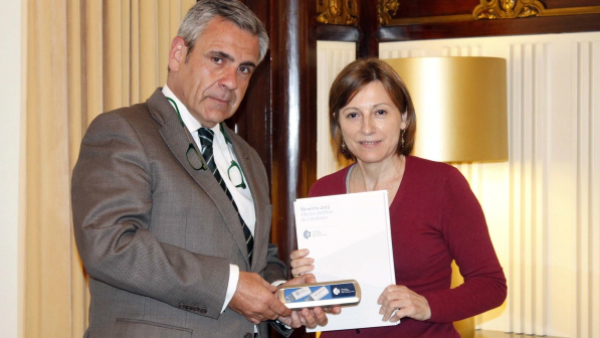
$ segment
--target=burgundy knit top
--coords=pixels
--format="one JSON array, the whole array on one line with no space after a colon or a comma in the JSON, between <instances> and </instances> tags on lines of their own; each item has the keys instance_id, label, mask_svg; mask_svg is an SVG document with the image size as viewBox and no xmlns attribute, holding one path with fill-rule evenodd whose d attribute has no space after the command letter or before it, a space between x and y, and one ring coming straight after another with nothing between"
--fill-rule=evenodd
<instances>
[{"instance_id":1,"label":"burgundy knit top","mask_svg":"<svg viewBox=\"0 0 600 338\"><path fill-rule=\"evenodd\" d=\"M407 155L405 170L400 187L390 207L390 217L396 281L397 285L403 285L426 298L431 309L431 318L426 321L419 321L404 317L399 325L393 326L355 330L322 332L321 338L346 337L430 337L434 338L459 337L452 323L481 313L501 305L506 297L507 289L505 277L493 247L481 207L462 174L452 166ZM346 194L346 181L350 166L320 179L311 187L309 197ZM451 289L451 262L455 260L465 281L461 286Z\"/></svg>"}]
</instances>

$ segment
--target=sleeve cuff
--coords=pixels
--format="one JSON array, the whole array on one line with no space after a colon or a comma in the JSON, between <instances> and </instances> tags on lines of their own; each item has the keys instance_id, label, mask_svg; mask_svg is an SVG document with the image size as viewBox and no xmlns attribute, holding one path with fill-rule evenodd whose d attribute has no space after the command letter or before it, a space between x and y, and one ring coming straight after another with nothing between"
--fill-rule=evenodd
<instances>
[{"instance_id":1,"label":"sleeve cuff","mask_svg":"<svg viewBox=\"0 0 600 338\"><path fill-rule=\"evenodd\" d=\"M277 287L287 282L286 280L277 280L275 281L274 281L270 284Z\"/></svg>"},{"instance_id":2,"label":"sleeve cuff","mask_svg":"<svg viewBox=\"0 0 600 338\"><path fill-rule=\"evenodd\" d=\"M228 284L226 294L225 300L221 312L222 314L224 312L236 291L239 278L239 269L238 265L230 264L230 271Z\"/></svg>"},{"instance_id":3,"label":"sleeve cuff","mask_svg":"<svg viewBox=\"0 0 600 338\"><path fill-rule=\"evenodd\" d=\"M278 325L279 325L286 329L283 331L291 330L293 329L289 326L283 323L278 320L273 321ZM284 280L277 280L273 282L270 284L277 287L288 281Z\"/></svg>"},{"instance_id":4,"label":"sleeve cuff","mask_svg":"<svg viewBox=\"0 0 600 338\"><path fill-rule=\"evenodd\" d=\"M293 329L277 320L270 320L272 321L268 321L272 328L275 330L284 337L288 337L293 333Z\"/></svg>"}]
</instances>

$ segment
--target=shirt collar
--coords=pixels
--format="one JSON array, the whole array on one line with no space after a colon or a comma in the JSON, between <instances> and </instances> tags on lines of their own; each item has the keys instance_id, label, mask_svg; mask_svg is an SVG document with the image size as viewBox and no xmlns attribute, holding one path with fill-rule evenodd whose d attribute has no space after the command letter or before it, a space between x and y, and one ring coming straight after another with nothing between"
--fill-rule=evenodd
<instances>
[{"instance_id":1,"label":"shirt collar","mask_svg":"<svg viewBox=\"0 0 600 338\"><path fill-rule=\"evenodd\" d=\"M193 135L197 135L197 130L202 127L202 124L191 114L187 108L177 97L170 89L166 83L162 89L163 95L168 98L172 99L176 104L182 119L185 125L189 132ZM218 141L225 140L225 138L220 128L220 124L216 124L213 128L209 128L215 133L215 137Z\"/></svg>"}]
</instances>

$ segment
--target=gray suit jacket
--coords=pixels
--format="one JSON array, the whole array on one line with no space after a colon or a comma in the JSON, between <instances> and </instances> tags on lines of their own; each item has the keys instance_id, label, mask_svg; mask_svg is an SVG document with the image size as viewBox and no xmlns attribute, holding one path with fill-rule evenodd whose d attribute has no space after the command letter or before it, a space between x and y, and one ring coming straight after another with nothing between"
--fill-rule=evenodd
<instances>
[{"instance_id":1,"label":"gray suit jacket","mask_svg":"<svg viewBox=\"0 0 600 338\"><path fill-rule=\"evenodd\" d=\"M244 237L237 213L209 170L194 170L187 161L188 139L175 111L158 88L147 102L102 114L92 122L82 142L79 158L72 176L72 201L75 236L80 255L90 279L91 304L90 309L90 324L85 337L174 337L251 337L255 327L246 318L229 309L220 314L224 302L229 276L229 263L237 264L241 271L256 271L268 281L284 278L285 266L277 258L277 248L269 244L271 216L267 175L259 156L246 142L230 130L226 130L254 200L256 217L253 265L249 264ZM260 336L266 336L266 324L260 324Z\"/></svg>"}]
</instances>

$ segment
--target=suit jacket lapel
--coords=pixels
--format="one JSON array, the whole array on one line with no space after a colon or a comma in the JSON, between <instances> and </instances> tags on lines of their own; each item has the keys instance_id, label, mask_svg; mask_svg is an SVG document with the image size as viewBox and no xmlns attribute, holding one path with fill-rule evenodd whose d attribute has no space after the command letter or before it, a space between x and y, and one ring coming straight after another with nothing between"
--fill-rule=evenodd
<instances>
[{"instance_id":1,"label":"suit jacket lapel","mask_svg":"<svg viewBox=\"0 0 600 338\"><path fill-rule=\"evenodd\" d=\"M182 126L175 110L162 93L159 87L155 92L148 100L147 103L151 114L162 126L159 132L172 153L187 172L212 200L220 212L237 244L244 256L249 267L248 254L242 229L236 212L231 203L209 170L195 170L188 161L186 153L189 146L189 141L186 135L187 132L198 154L201 154L193 139L186 128Z\"/></svg>"}]
</instances>

